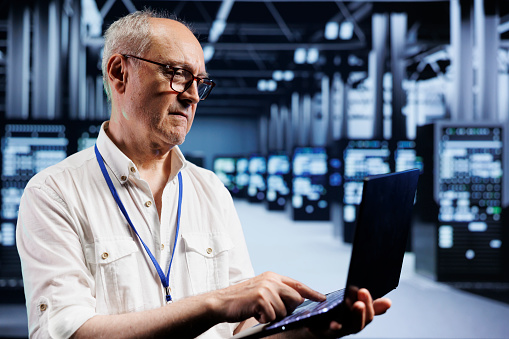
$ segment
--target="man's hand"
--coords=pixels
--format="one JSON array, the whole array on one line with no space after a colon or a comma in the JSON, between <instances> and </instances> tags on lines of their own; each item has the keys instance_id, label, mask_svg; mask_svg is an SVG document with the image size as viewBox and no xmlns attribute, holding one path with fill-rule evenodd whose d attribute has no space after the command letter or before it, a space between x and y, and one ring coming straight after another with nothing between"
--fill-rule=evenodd
<instances>
[{"instance_id":1,"label":"man's hand","mask_svg":"<svg viewBox=\"0 0 509 339\"><path fill-rule=\"evenodd\" d=\"M322 294L293 279L270 272L266 272L242 283L234 285L224 289L210 292L209 296L212 301L214 312L222 321L233 322L243 321L253 317L261 323L266 323L283 317L290 313L307 298L314 301L323 301L327 298ZM307 339L322 338L337 338L360 331L373 320L374 316L385 313L391 307L391 301L385 297L373 301L368 289L361 289L356 292L356 300L342 315L341 322L333 321L307 328L303 328L276 335L277 338Z\"/></svg>"},{"instance_id":2,"label":"man's hand","mask_svg":"<svg viewBox=\"0 0 509 339\"><path fill-rule=\"evenodd\" d=\"M374 316L384 314L391 306L391 300L387 298L382 298L372 301L372 297L367 289L360 289L357 293L357 299L346 314L341 323L332 320L328 325L328 328L320 327L305 328L299 331L298 335L290 335L291 338L338 338L347 335L359 332L360 331L373 320Z\"/></svg>"},{"instance_id":3,"label":"man's hand","mask_svg":"<svg viewBox=\"0 0 509 339\"><path fill-rule=\"evenodd\" d=\"M216 300L215 304L221 321L234 322L242 321L247 319L253 317L261 323L266 323L285 316L290 313L307 298L314 301L323 301L326 297L322 294L295 280L270 272L266 272L247 281L219 290L210 293L211 297Z\"/></svg>"}]
</instances>

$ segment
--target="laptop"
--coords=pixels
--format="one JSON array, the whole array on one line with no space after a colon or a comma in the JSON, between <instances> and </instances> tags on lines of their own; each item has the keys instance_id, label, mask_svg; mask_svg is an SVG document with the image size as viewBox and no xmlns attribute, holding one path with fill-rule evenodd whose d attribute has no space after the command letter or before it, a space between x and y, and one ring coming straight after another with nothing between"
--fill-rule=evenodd
<instances>
[{"instance_id":1,"label":"laptop","mask_svg":"<svg viewBox=\"0 0 509 339\"><path fill-rule=\"evenodd\" d=\"M359 207L346 288L327 294L327 299L321 303L308 300L295 309L293 313L283 318L270 323L257 325L235 335L230 339L245 338L260 338L296 328L329 321L333 319L340 322L347 316L343 312L356 301L357 291L361 288L367 288L374 299L382 297L398 286L411 220L412 209L415 197L419 173L418 168L405 171L366 177L363 183L362 201Z\"/></svg>"}]
</instances>

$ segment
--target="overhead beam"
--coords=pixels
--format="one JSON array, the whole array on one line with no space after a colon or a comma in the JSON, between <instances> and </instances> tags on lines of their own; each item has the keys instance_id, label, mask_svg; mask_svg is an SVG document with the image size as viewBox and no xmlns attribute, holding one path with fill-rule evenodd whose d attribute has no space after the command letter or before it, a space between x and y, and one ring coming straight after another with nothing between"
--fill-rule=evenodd
<instances>
[{"instance_id":1,"label":"overhead beam","mask_svg":"<svg viewBox=\"0 0 509 339\"><path fill-rule=\"evenodd\" d=\"M243 35L247 36L251 35L260 36L283 36L285 35L277 24L259 23L243 23L229 22L223 31L222 35ZM192 25L194 31L199 34L204 34L209 32L211 24L207 22L196 22ZM291 29L295 32L305 31L308 27L304 25L299 25L297 28L294 24Z\"/></svg>"},{"instance_id":2,"label":"overhead beam","mask_svg":"<svg viewBox=\"0 0 509 339\"><path fill-rule=\"evenodd\" d=\"M236 95L234 96L244 95L249 96L253 95L266 96L275 96L277 97L288 92L288 91L279 89L273 92L265 91L260 91L254 87L247 88L229 87L218 87L220 88L215 88L212 95Z\"/></svg>"},{"instance_id":3,"label":"overhead beam","mask_svg":"<svg viewBox=\"0 0 509 339\"><path fill-rule=\"evenodd\" d=\"M209 42L214 43L218 41L220 37L223 33L226 26L226 21L230 13L235 0L222 0L221 6L219 8L215 19L211 26L208 38Z\"/></svg>"},{"instance_id":4,"label":"overhead beam","mask_svg":"<svg viewBox=\"0 0 509 339\"><path fill-rule=\"evenodd\" d=\"M325 43L242 43L244 42L236 43L202 43L202 47L213 46L215 50L240 51L244 51L248 50L255 51L293 51L297 48L315 48L321 51L336 51L353 50L366 48L366 44L362 42L353 41L355 42ZM101 37L94 38L93 36L86 39L85 44L90 47L102 47L104 44L104 39Z\"/></svg>"},{"instance_id":5,"label":"overhead beam","mask_svg":"<svg viewBox=\"0 0 509 339\"><path fill-rule=\"evenodd\" d=\"M266 1L265 3L267 8L268 8L279 27L286 37L287 37L288 41L295 41L293 34L286 24L284 20L279 13L275 7L270 1Z\"/></svg>"},{"instance_id":6,"label":"overhead beam","mask_svg":"<svg viewBox=\"0 0 509 339\"><path fill-rule=\"evenodd\" d=\"M100 11L101 15L103 19L105 18L116 1L117 0L107 0L105 4L102 7Z\"/></svg>"},{"instance_id":7,"label":"overhead beam","mask_svg":"<svg viewBox=\"0 0 509 339\"><path fill-rule=\"evenodd\" d=\"M263 109L241 108L231 107L208 107L198 106L197 110L198 114L204 115L202 114L225 115L257 115L255 116L261 115L266 113Z\"/></svg>"},{"instance_id":8,"label":"overhead beam","mask_svg":"<svg viewBox=\"0 0 509 339\"><path fill-rule=\"evenodd\" d=\"M407 2L410 3L423 2L421 3L430 2L443 2L448 0L390 0L392 1L384 0L368 0L373 3L380 2L380 3L395 2L399 2L403 3ZM310 0L271 0L271 2L284 3L306 2L310 2ZM221 2L224 0L187 0L187 2L194 2L198 1L205 2ZM318 3L328 3L335 2L338 0L314 0L311 2ZM261 0L236 0L236 2L244 2L259 3ZM350 0L356 2L368 2L367 0ZM156 0L153 2L167 2L167 0Z\"/></svg>"},{"instance_id":9,"label":"overhead beam","mask_svg":"<svg viewBox=\"0 0 509 339\"><path fill-rule=\"evenodd\" d=\"M500 18L500 22L497 30L499 34L506 33L508 30L509 32L509 14Z\"/></svg>"},{"instance_id":10,"label":"overhead beam","mask_svg":"<svg viewBox=\"0 0 509 339\"><path fill-rule=\"evenodd\" d=\"M272 78L273 74L273 70L246 70L218 69L214 69L214 76L215 78L219 77L224 78L231 77L254 78ZM309 77L312 73L308 71L297 71L293 71L295 78L304 77Z\"/></svg>"},{"instance_id":11,"label":"overhead beam","mask_svg":"<svg viewBox=\"0 0 509 339\"><path fill-rule=\"evenodd\" d=\"M361 49L366 47L366 44L362 42L343 42L339 43L215 43L213 45L216 50L245 50L249 49L253 50L282 51L291 51L300 48L315 48L321 51L325 51L328 50L333 51L348 50ZM204 43L203 46L211 45L208 43Z\"/></svg>"},{"instance_id":12,"label":"overhead beam","mask_svg":"<svg viewBox=\"0 0 509 339\"><path fill-rule=\"evenodd\" d=\"M418 63L422 61L424 59L429 57L430 56L440 52L444 53L448 55L449 51L448 52L449 45L447 44L441 44L425 50L420 51L418 54L406 55L405 58L407 61L407 66L411 65L413 63Z\"/></svg>"},{"instance_id":13,"label":"overhead beam","mask_svg":"<svg viewBox=\"0 0 509 339\"><path fill-rule=\"evenodd\" d=\"M117 0L107 0L102 7L100 11L101 17L104 19L107 15L116 1ZM134 4L133 4L131 0L122 0L122 2L126 8L130 13L134 13L137 10Z\"/></svg>"},{"instance_id":14,"label":"overhead beam","mask_svg":"<svg viewBox=\"0 0 509 339\"><path fill-rule=\"evenodd\" d=\"M199 103L199 107L249 107L264 106L264 101L249 99L222 99L214 97L214 90L210 97L206 100Z\"/></svg>"},{"instance_id":15,"label":"overhead beam","mask_svg":"<svg viewBox=\"0 0 509 339\"><path fill-rule=\"evenodd\" d=\"M344 3L340 1L336 1L336 5L337 5L340 11L346 20L347 21L349 21L353 26L354 24L354 32L357 36L359 40L364 42L365 38L364 34L360 28L359 28L356 20L355 20L345 4Z\"/></svg>"},{"instance_id":16,"label":"overhead beam","mask_svg":"<svg viewBox=\"0 0 509 339\"><path fill-rule=\"evenodd\" d=\"M128 10L131 13L133 13L137 11L137 10L135 6L131 1L132 0L122 0L122 1L124 5Z\"/></svg>"}]
</instances>

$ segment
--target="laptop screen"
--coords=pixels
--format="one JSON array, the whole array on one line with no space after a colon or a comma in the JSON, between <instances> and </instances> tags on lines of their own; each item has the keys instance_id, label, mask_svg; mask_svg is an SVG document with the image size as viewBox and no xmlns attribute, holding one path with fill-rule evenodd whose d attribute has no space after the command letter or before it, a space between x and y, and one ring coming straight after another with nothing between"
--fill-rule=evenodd
<instances>
[{"instance_id":1,"label":"laptop screen","mask_svg":"<svg viewBox=\"0 0 509 339\"><path fill-rule=\"evenodd\" d=\"M420 170L412 170L369 177L365 179L361 206L359 212L347 284L348 287L367 288L375 299L383 296L398 286L400 274L410 226L412 209Z\"/></svg>"}]
</instances>

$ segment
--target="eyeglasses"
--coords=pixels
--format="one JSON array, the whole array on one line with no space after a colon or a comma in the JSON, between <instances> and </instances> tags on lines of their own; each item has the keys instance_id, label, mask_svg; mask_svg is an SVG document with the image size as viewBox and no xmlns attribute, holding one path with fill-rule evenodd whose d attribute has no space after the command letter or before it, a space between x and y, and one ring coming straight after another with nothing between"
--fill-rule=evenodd
<instances>
[{"instance_id":1,"label":"eyeglasses","mask_svg":"<svg viewBox=\"0 0 509 339\"><path fill-rule=\"evenodd\" d=\"M139 57L131 55L122 55L126 58L134 58L157 65L163 67L167 73L170 79L170 86L175 92L182 93L189 89L192 85L196 79L197 85L198 95L200 100L205 100L210 93L213 88L216 84L210 79L206 78L202 78L194 76L191 72L182 68L172 66L160 63Z\"/></svg>"}]
</instances>

